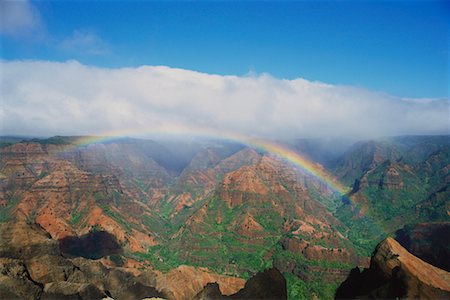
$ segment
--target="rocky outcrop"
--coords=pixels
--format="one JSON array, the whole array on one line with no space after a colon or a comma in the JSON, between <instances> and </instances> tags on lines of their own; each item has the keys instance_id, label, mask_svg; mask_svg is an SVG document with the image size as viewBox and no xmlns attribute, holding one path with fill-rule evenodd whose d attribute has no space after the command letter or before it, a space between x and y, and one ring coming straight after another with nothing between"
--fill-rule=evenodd
<instances>
[{"instance_id":1,"label":"rocky outcrop","mask_svg":"<svg viewBox=\"0 0 450 300\"><path fill-rule=\"evenodd\" d=\"M363 142L359 142L355 144L345 153L343 158L339 162L334 173L345 182L352 183L355 178L359 178L366 172L375 168L387 160L395 161L401 157L401 155L397 149L388 143L379 141L367 141Z\"/></svg>"},{"instance_id":2,"label":"rocky outcrop","mask_svg":"<svg viewBox=\"0 0 450 300\"><path fill-rule=\"evenodd\" d=\"M383 174L380 180L379 185L381 189L387 189L389 190L394 189L398 189L404 186L404 184L401 175L395 166L391 164L386 170Z\"/></svg>"},{"instance_id":3,"label":"rocky outcrop","mask_svg":"<svg viewBox=\"0 0 450 300\"><path fill-rule=\"evenodd\" d=\"M346 281L341 284L336 294L336 299L369 298L384 298L433 299L448 299L450 296L450 273L435 267L425 262L411 254L396 241L392 238L388 238L378 245L372 257L370 267L361 272L358 268L353 269Z\"/></svg>"},{"instance_id":4,"label":"rocky outcrop","mask_svg":"<svg viewBox=\"0 0 450 300\"><path fill-rule=\"evenodd\" d=\"M139 200L143 197L151 198L152 196L135 190L135 186L127 181L130 175L141 182L150 176L158 177L163 181L168 178L159 174L161 167L155 166L156 163L135 148L113 144L76 148L72 145L59 145L35 143L19 143L0 149L0 173L2 179L0 183L0 206L6 207L5 215L7 220L17 219L23 221L27 220L38 224L55 239L59 239L86 234L94 228L106 231L115 236L121 245L134 252L145 252L148 246L156 244L152 231L136 219L135 215L153 217L152 211ZM145 181L148 186L153 185Z\"/></svg>"},{"instance_id":5,"label":"rocky outcrop","mask_svg":"<svg viewBox=\"0 0 450 300\"><path fill-rule=\"evenodd\" d=\"M103 299L106 294L101 291L95 286L89 283L82 284L78 283L73 283L65 281L59 282L52 282L44 285L43 293L40 295L40 299L99 299Z\"/></svg>"},{"instance_id":6,"label":"rocky outcrop","mask_svg":"<svg viewBox=\"0 0 450 300\"><path fill-rule=\"evenodd\" d=\"M235 294L231 295L230 299L287 299L287 292L286 281L282 274L276 269L272 268L263 272L258 273L247 281L243 289L242 289Z\"/></svg>"},{"instance_id":7,"label":"rocky outcrop","mask_svg":"<svg viewBox=\"0 0 450 300\"><path fill-rule=\"evenodd\" d=\"M349 249L326 247L318 245L314 245L307 241L302 239L293 237L294 238L286 238L282 240L282 244L283 248L289 251L294 254L301 255L310 260L316 260L327 261L340 262L350 264L355 264L358 262L358 258L356 254L353 249Z\"/></svg>"},{"instance_id":8,"label":"rocky outcrop","mask_svg":"<svg viewBox=\"0 0 450 300\"><path fill-rule=\"evenodd\" d=\"M293 274L308 284L320 281L330 283L345 279L351 266L360 264L354 246L348 237L359 237L350 233L361 228L358 222L367 216L392 218L392 223L379 224L384 228L399 228L413 217L432 216L434 220L445 219L449 213L449 182L448 146L436 152L424 144L420 162L407 157L401 149L382 142L363 142L346 157L337 174L350 183L357 177L360 184L342 202L354 203L349 224L330 186L272 153L213 142L198 146L182 159L183 163L170 163L172 156L153 142L129 139L76 146L72 139L58 137L52 141L20 143L0 148L0 196L1 222L8 216L12 222L1 231L0 250L1 264L0 293L17 298L45 298L93 298L110 296L117 299L132 299L156 296L178 299L192 298L209 283L211 294L234 295L245 285L243 279L215 274L209 270L220 270L225 274L254 274L272 260L276 269ZM429 262L444 268L448 255L434 246L432 235L421 229L412 233L407 249ZM364 273L377 286L362 293L381 296L401 294L411 272L401 273L401 268L393 267L391 278L381 282L368 271ZM211 268L181 266L168 270L181 263ZM363 234L357 240L365 242L371 239ZM321 165L312 163L312 169L324 169ZM427 159L422 171L419 167L422 159ZM95 232L104 232L105 236L96 237ZM370 214L374 208L381 208L376 214ZM367 186L376 196L367 194ZM153 267L167 272L153 271Z\"/></svg>"},{"instance_id":9,"label":"rocky outcrop","mask_svg":"<svg viewBox=\"0 0 450 300\"><path fill-rule=\"evenodd\" d=\"M336 229L340 223L324 206L313 198L306 187L312 180L275 156L262 155L253 166L244 164L239 168L224 175L219 185L211 196L187 218L183 225L171 238L167 246L185 261L209 267L221 266L228 273L252 273L258 270L250 264L246 265L247 261L256 262L270 260L275 251L274 247L278 237L288 235L293 237L293 241L307 241L307 246L297 252L285 246L283 250L292 253L282 257L304 257L312 263L319 261L339 265L339 263L353 265L358 261L350 241ZM327 269L335 280L344 279L348 273L342 272L336 269ZM276 266L288 271L292 271L290 262L282 261ZM243 261L244 253L252 254L251 258ZM317 271L307 268L302 274ZM216 257L216 253L225 253L220 257ZM256 155L255 151L250 151L251 155ZM297 262L293 258L292 265Z\"/></svg>"},{"instance_id":10,"label":"rocky outcrop","mask_svg":"<svg viewBox=\"0 0 450 300\"><path fill-rule=\"evenodd\" d=\"M169 271L168 273L163 274L161 273L156 276L156 287L170 296L171 299L191 299L204 288L207 284L214 283L216 284L220 292L225 295L229 295L237 292L246 284L244 279L228 276L219 275L212 272L205 268L197 268L190 266L186 266L182 265Z\"/></svg>"},{"instance_id":11,"label":"rocky outcrop","mask_svg":"<svg viewBox=\"0 0 450 300\"><path fill-rule=\"evenodd\" d=\"M244 216L243 219L232 224L231 226L235 228L235 232L242 236L249 238L254 238L264 236L264 229L254 218L251 214L247 212Z\"/></svg>"},{"instance_id":12,"label":"rocky outcrop","mask_svg":"<svg viewBox=\"0 0 450 300\"><path fill-rule=\"evenodd\" d=\"M396 232L396 240L411 253L430 264L434 266L450 272L450 245L448 239L450 236L450 222L438 222L436 223L420 223L413 226L406 226L402 229Z\"/></svg>"},{"instance_id":13,"label":"rocky outcrop","mask_svg":"<svg viewBox=\"0 0 450 300\"><path fill-rule=\"evenodd\" d=\"M168 297L163 293L157 291L155 287L155 275L150 272L120 268L109 268L105 266L98 260L91 260L83 258L68 259L60 254L58 242L54 240L44 231L36 225L19 222L3 224L0 229L0 281L0 290L2 297L17 299L100 299L110 296L116 299L135 299L149 297Z\"/></svg>"},{"instance_id":14,"label":"rocky outcrop","mask_svg":"<svg viewBox=\"0 0 450 300\"><path fill-rule=\"evenodd\" d=\"M248 165L254 165L258 163L261 159L262 155L258 154L254 149L248 148L244 148L236 153L222 160L214 169L221 174L225 174L233 171L243 166Z\"/></svg>"},{"instance_id":15,"label":"rocky outcrop","mask_svg":"<svg viewBox=\"0 0 450 300\"><path fill-rule=\"evenodd\" d=\"M277 269L273 268L256 274L247 281L244 287L236 293L228 296L222 294L217 283L209 283L201 292L196 295L194 299L200 300L219 299L287 299L287 292L286 281L282 274Z\"/></svg>"},{"instance_id":16,"label":"rocky outcrop","mask_svg":"<svg viewBox=\"0 0 450 300\"><path fill-rule=\"evenodd\" d=\"M2 298L7 299L37 299L42 292L42 285L37 284L32 280L30 275L23 261L15 259L7 258L0 258L0 294Z\"/></svg>"},{"instance_id":17,"label":"rocky outcrop","mask_svg":"<svg viewBox=\"0 0 450 300\"><path fill-rule=\"evenodd\" d=\"M244 279L216 274L204 268L197 268L189 266L180 266L165 273L154 271L150 269L113 267L105 264L103 260L94 259L102 255L108 255L111 247L115 248L117 244L108 233L98 232L79 238L74 238L58 242L37 225L20 221L0 225L0 288L1 296L14 299L101 299L108 296L117 299L140 299L156 297L161 297L167 299L190 299L203 289L208 283L215 282L219 284L221 292L226 295L235 293L243 287L245 283ZM64 256L60 253L60 249L65 252ZM73 256L84 256L90 258L78 257ZM101 249L106 245L107 249ZM64 244L70 242L68 246Z\"/></svg>"},{"instance_id":18,"label":"rocky outcrop","mask_svg":"<svg viewBox=\"0 0 450 300\"><path fill-rule=\"evenodd\" d=\"M411 169L408 165L402 164L394 163L389 160L387 160L381 164L377 165L372 169L369 169L361 178L356 180L353 187L353 194L363 188L372 187L385 190L398 190L404 187L404 183L403 178L404 174L415 176L411 173Z\"/></svg>"}]
</instances>

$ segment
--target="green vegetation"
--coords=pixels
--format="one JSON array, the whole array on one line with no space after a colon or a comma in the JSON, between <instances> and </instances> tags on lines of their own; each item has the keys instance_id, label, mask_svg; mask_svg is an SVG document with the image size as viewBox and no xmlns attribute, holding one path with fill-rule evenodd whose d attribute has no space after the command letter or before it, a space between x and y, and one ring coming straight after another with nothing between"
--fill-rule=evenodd
<instances>
[{"instance_id":1,"label":"green vegetation","mask_svg":"<svg viewBox=\"0 0 450 300\"><path fill-rule=\"evenodd\" d=\"M71 220L69 221L73 224L78 224L81 219L83 215L82 211L77 213L73 213L71 216Z\"/></svg>"},{"instance_id":2,"label":"green vegetation","mask_svg":"<svg viewBox=\"0 0 450 300\"><path fill-rule=\"evenodd\" d=\"M122 256L118 254L114 254L114 255L109 256L110 259L115 265L120 267L123 266L124 262L124 260Z\"/></svg>"},{"instance_id":3,"label":"green vegetation","mask_svg":"<svg viewBox=\"0 0 450 300\"><path fill-rule=\"evenodd\" d=\"M259 194L228 190L232 198L236 194L243 198L243 204L231 208L215 193L198 201L192 206L187 205L173 217L176 203L168 201L173 194L168 193L155 214L146 213L140 216L143 225L160 235L161 244L149 248L147 253L136 253L126 254L138 260L147 260L156 269L166 272L182 264L208 268L217 273L247 278L273 265L294 265L293 273L285 273L290 299L332 299L340 283L325 280L327 270L350 270L354 265L323 260L311 260L283 249L279 241L290 235L283 232L283 226L287 219L292 218L289 209L294 207L288 197L297 198L296 191L290 186L281 182L289 194L281 198L275 194L269 196L286 210L286 215L281 216L274 208L271 201L262 201L256 206L251 206L249 199L255 199ZM351 241L339 240L338 248L355 247L359 256L370 256L378 242L385 238L388 234L416 218L415 206L425 200L432 192L436 192L435 197L442 203L448 192L441 189L437 192L436 186L442 185L442 163L436 163L433 159L427 168L415 170L416 166L396 167L403 185L398 188L391 188L382 185L386 172L392 164L388 161L373 169L367 176L368 185L361 187L359 193L365 208L354 206L353 200L345 204L338 194L327 195L312 185L308 191L311 197L323 204L342 224L334 225L338 231L346 236ZM263 232L249 238L242 231L242 222L247 213L251 214L256 222L264 228ZM297 237L315 244L330 248L331 241L326 239L320 240L307 233L300 232ZM395 149L389 146L383 153L387 156L400 159L405 151L405 147ZM187 186L171 186L171 193L189 192L194 195L198 192L197 187ZM134 186L143 191L149 188L144 182L135 179ZM120 223L124 221L111 210L104 208L105 212ZM347 177L349 183L366 172L363 167L355 171L359 175L351 179ZM429 215L437 213L433 206L428 206L425 211ZM364 153L358 153L361 163L365 165ZM121 194L113 195L113 200L120 200ZM448 156L437 153L440 157L448 161ZM335 247L336 241L332 241Z\"/></svg>"},{"instance_id":4,"label":"green vegetation","mask_svg":"<svg viewBox=\"0 0 450 300\"><path fill-rule=\"evenodd\" d=\"M47 176L48 174L49 173L44 171L40 173L38 177L38 179L41 179Z\"/></svg>"},{"instance_id":5,"label":"green vegetation","mask_svg":"<svg viewBox=\"0 0 450 300\"><path fill-rule=\"evenodd\" d=\"M19 202L20 200L20 196L18 195L13 195L11 196L7 196L6 203L7 201L7 203L6 207L1 207L0 210L0 223L3 223L9 221L11 217L11 212Z\"/></svg>"},{"instance_id":6,"label":"green vegetation","mask_svg":"<svg viewBox=\"0 0 450 300\"><path fill-rule=\"evenodd\" d=\"M411 137L389 138L381 142L371 142L354 147L352 151L347 155L346 162L338 173L347 174L348 184L364 175L365 184L357 191L359 199L364 207L359 207L349 203L340 204L334 214L340 220L348 227L347 237L355 244L360 255L370 255L377 243L406 224L424 221L436 221L448 219L446 214L450 192L444 178L450 174L446 168L450 162L449 141L447 136L434 136L432 137ZM377 150L378 159L383 156L384 162L372 168L373 150ZM392 173L387 171L394 167L396 176L392 177ZM353 168L348 168L349 164ZM354 173L355 169L358 173Z\"/></svg>"},{"instance_id":7,"label":"green vegetation","mask_svg":"<svg viewBox=\"0 0 450 300\"><path fill-rule=\"evenodd\" d=\"M347 235L350 241L355 245L358 255L363 256L370 256L372 253L376 245L388 235L382 228L381 225L369 216L367 215L359 216L359 211L356 207L352 210L349 206L341 206L336 213L336 217L346 225L348 229Z\"/></svg>"},{"instance_id":8,"label":"green vegetation","mask_svg":"<svg viewBox=\"0 0 450 300\"><path fill-rule=\"evenodd\" d=\"M132 230L132 228L128 220L125 220L121 215L116 213L107 205L100 205L101 208L104 212L106 214L112 218L114 220L123 226L127 231L129 234Z\"/></svg>"},{"instance_id":9,"label":"green vegetation","mask_svg":"<svg viewBox=\"0 0 450 300\"><path fill-rule=\"evenodd\" d=\"M88 208L86 208L81 211L77 212L76 211L72 212L70 222L75 225L77 225L80 221L82 218L82 217L86 215L88 211Z\"/></svg>"},{"instance_id":10,"label":"green vegetation","mask_svg":"<svg viewBox=\"0 0 450 300\"><path fill-rule=\"evenodd\" d=\"M307 284L300 279L296 276L290 273L284 273L286 280L288 292L288 299L311 299L313 298L310 291L309 290Z\"/></svg>"},{"instance_id":11,"label":"green vegetation","mask_svg":"<svg viewBox=\"0 0 450 300\"><path fill-rule=\"evenodd\" d=\"M9 146L13 145L13 143L9 142L0 141L0 149L3 148L5 148Z\"/></svg>"},{"instance_id":12,"label":"green vegetation","mask_svg":"<svg viewBox=\"0 0 450 300\"><path fill-rule=\"evenodd\" d=\"M241 226L232 222L244 218L247 205L228 208L223 200L213 197L199 202L198 207L187 208L185 217L179 217L181 226L175 226L177 222L165 223L168 232L174 233L181 231L175 238L170 239L158 246L150 247L147 254L136 254L137 258L149 260L155 268L164 271L182 264L207 267L218 273L244 277L248 277L271 266L273 261L266 256L280 238L279 234L272 229L277 227L274 222L278 222L282 226L281 220L275 220L275 213L267 211L261 222L263 227L267 228L269 233L256 239L250 239L239 235L233 230L229 230L234 226ZM195 233L186 227L185 222L181 222L182 218L186 219L199 209L205 209L207 206L207 211L201 223L195 223ZM172 212L170 205L166 204L162 210L166 215ZM148 226L155 226L155 221L145 217L144 225L148 222Z\"/></svg>"},{"instance_id":13,"label":"green vegetation","mask_svg":"<svg viewBox=\"0 0 450 300\"><path fill-rule=\"evenodd\" d=\"M179 254L176 250L175 252L171 251L165 247L160 245L157 245L149 248L148 253L138 253L138 252L130 254L131 257L139 261L147 260L151 262L152 267L163 272L167 272L172 269L178 267L179 265L186 264L184 260L179 257Z\"/></svg>"},{"instance_id":14,"label":"green vegetation","mask_svg":"<svg viewBox=\"0 0 450 300\"><path fill-rule=\"evenodd\" d=\"M340 284L336 282L325 282L320 279L310 282L306 283L296 276L290 273L284 273L287 283L288 295L288 299L298 300L303 299L312 299L316 298L323 299L333 299L336 291Z\"/></svg>"},{"instance_id":15,"label":"green vegetation","mask_svg":"<svg viewBox=\"0 0 450 300\"><path fill-rule=\"evenodd\" d=\"M273 259L280 262L286 262L290 261L295 262L295 265L300 266L316 266L320 267L324 269L343 269L347 270L353 268L354 266L350 264L335 261L317 260L310 260L301 255L293 253L287 250L283 250L280 244L277 244L274 249Z\"/></svg>"},{"instance_id":16,"label":"green vegetation","mask_svg":"<svg viewBox=\"0 0 450 300\"><path fill-rule=\"evenodd\" d=\"M325 196L318 191L316 189L314 186L310 186L312 187L309 187L308 191L312 198L323 204L331 213L335 213L339 205L340 199L339 194L337 193L329 196Z\"/></svg>"},{"instance_id":17,"label":"green vegetation","mask_svg":"<svg viewBox=\"0 0 450 300\"><path fill-rule=\"evenodd\" d=\"M161 207L160 213L163 218L167 220L169 219L170 215L173 211L173 209L171 205L168 201L164 201ZM168 198L166 195L166 199Z\"/></svg>"},{"instance_id":18,"label":"green vegetation","mask_svg":"<svg viewBox=\"0 0 450 300\"><path fill-rule=\"evenodd\" d=\"M41 144L45 145L49 144L58 145L66 145L71 143L70 139L71 139L70 137L56 136L45 139L39 139L35 138L30 140L30 142L40 143Z\"/></svg>"},{"instance_id":19,"label":"green vegetation","mask_svg":"<svg viewBox=\"0 0 450 300\"><path fill-rule=\"evenodd\" d=\"M283 237L283 218L274 211L271 203L261 203L256 212L247 202L230 209L222 199L213 196L201 202L199 208L188 208L185 218L195 213L199 209L206 209L205 214L201 213L202 218L187 226L182 221L180 226L176 226L172 223L166 223L167 230L173 233L178 232L175 238L165 240L162 244L148 248L148 253L132 253L132 257L138 260L148 260L153 267L164 272L183 264L200 267L207 267L216 273L236 276L247 279L256 273L271 267L275 259L279 262L293 261L296 266L302 266L323 269L325 273L327 269L351 269L353 265L337 262L314 260L309 260L302 256L283 250L279 242ZM306 283L293 274L286 274L290 299L310 299L316 296L322 299L332 299L339 283L333 282L324 282L320 274L308 274L313 280ZM243 220L247 212L251 213L256 221L264 228L264 234L253 238L247 238L238 234L240 226L239 220ZM166 217L173 212L171 205L166 203L161 210ZM151 222L148 220L143 223Z\"/></svg>"},{"instance_id":20,"label":"green vegetation","mask_svg":"<svg viewBox=\"0 0 450 300\"><path fill-rule=\"evenodd\" d=\"M143 225L153 232L157 233L161 232L166 234L164 235L169 235L174 232L172 231L175 229L171 225L166 219L162 218L158 215L152 215L144 214L140 216Z\"/></svg>"},{"instance_id":21,"label":"green vegetation","mask_svg":"<svg viewBox=\"0 0 450 300\"><path fill-rule=\"evenodd\" d=\"M325 273L329 270L347 270L355 266L346 263L308 259L300 253L294 253L282 248L283 238L299 238L312 244L326 247L355 248L359 256L370 256L376 245L390 233L408 223L449 218L446 214L450 190L445 179L450 175L447 166L450 162L450 153L440 146L430 151L431 144L411 150L405 144L393 146L387 141L355 152L342 168L350 166L340 174L349 187L357 179L364 179L364 184L354 191L359 198L350 200L337 194L330 194L313 184L309 185L308 192L311 197L321 203L341 222L329 222L331 227L312 224L316 231L334 234L334 228L349 239L319 237L304 230L294 234L285 232L284 224L296 224L295 206L303 196L290 182L277 181L285 188L282 195L274 193L262 196L257 193L227 190L231 197L240 197L242 204L230 208L224 200L219 198L219 189L190 205L186 205L175 215L176 201L172 201L174 196L187 192L196 195L203 195L203 186L172 181L164 200L149 209L128 203L127 194L115 189L111 192L70 191L70 201L80 201L92 195L103 211L129 233L134 229L147 228L158 240L159 244L148 249L147 253L125 253L125 255L140 261L146 260L156 269L166 272L182 264L208 268L216 273L248 278L256 273L272 266L286 266L291 272L285 274L290 299L332 299L339 283L325 281ZM145 204L150 203L148 199L153 185L151 180L133 178L133 168L123 167L125 174L120 183L129 186L134 198ZM0 222L5 222L21 197L13 196L6 200L8 205L0 209ZM31 140L43 144L63 145L73 143L75 138L57 137L42 140ZM400 180L398 186L390 187L385 180L389 169L394 166ZM78 211L75 204L70 219L71 224L79 226L88 209ZM250 229L246 231L244 221L248 214L264 229L260 231ZM386 157L386 161L374 167L373 156L375 149L379 157ZM113 255L109 258L118 266L123 265L124 258L120 255ZM305 201L304 212L313 214L315 207ZM131 222L124 216L131 215L138 221ZM0 147L12 144L8 141L1 141ZM221 180L223 174L216 174L217 183ZM48 176L43 171L37 178ZM29 172L36 171L30 163ZM101 230L97 224L92 230Z\"/></svg>"},{"instance_id":22,"label":"green vegetation","mask_svg":"<svg viewBox=\"0 0 450 300\"><path fill-rule=\"evenodd\" d=\"M0 149L3 148L10 146L17 143L23 142L27 142L26 138L22 137L6 136L0 136Z\"/></svg>"}]
</instances>

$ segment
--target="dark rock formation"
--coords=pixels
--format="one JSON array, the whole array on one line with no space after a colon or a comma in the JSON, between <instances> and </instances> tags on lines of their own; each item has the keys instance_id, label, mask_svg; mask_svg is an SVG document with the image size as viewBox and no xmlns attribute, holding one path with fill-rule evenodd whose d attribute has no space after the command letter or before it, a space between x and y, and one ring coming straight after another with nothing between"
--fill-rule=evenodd
<instances>
[{"instance_id":1,"label":"dark rock formation","mask_svg":"<svg viewBox=\"0 0 450 300\"><path fill-rule=\"evenodd\" d=\"M420 299L448 299L450 296L450 273L429 264L412 255L397 242L393 238L388 238L378 245L371 260L370 268L365 269L361 272L358 268L353 269L346 281L344 281L338 289L335 296L338 299L373 298L388 299L397 298Z\"/></svg>"},{"instance_id":2,"label":"dark rock formation","mask_svg":"<svg viewBox=\"0 0 450 300\"><path fill-rule=\"evenodd\" d=\"M237 293L231 296L232 299L287 299L287 294L286 281L283 275L275 268L272 268L259 273L258 273L247 281L243 289Z\"/></svg>"},{"instance_id":3,"label":"dark rock formation","mask_svg":"<svg viewBox=\"0 0 450 300\"><path fill-rule=\"evenodd\" d=\"M92 284L88 284L72 283L65 281L60 282L52 282L45 285L43 292L40 297L40 299L50 300L69 299L103 299L106 295L95 286Z\"/></svg>"},{"instance_id":4,"label":"dark rock formation","mask_svg":"<svg viewBox=\"0 0 450 300\"><path fill-rule=\"evenodd\" d=\"M195 296L194 300L203 300L222 299L230 299L230 296L223 296L221 292L218 284L216 283L208 283L202 291Z\"/></svg>"},{"instance_id":5,"label":"dark rock formation","mask_svg":"<svg viewBox=\"0 0 450 300\"><path fill-rule=\"evenodd\" d=\"M42 285L37 284L32 280L28 271L26 267L22 261L14 259L8 258L0 258L0 297L3 299L37 299L41 293Z\"/></svg>"},{"instance_id":6,"label":"dark rock formation","mask_svg":"<svg viewBox=\"0 0 450 300\"><path fill-rule=\"evenodd\" d=\"M225 296L221 294L218 283L209 283L194 299L201 299L205 300L210 299L287 299L287 294L286 281L283 275L274 267L263 272L258 273L247 281L243 289L234 294L229 296Z\"/></svg>"},{"instance_id":7,"label":"dark rock formation","mask_svg":"<svg viewBox=\"0 0 450 300\"><path fill-rule=\"evenodd\" d=\"M53 240L47 233L34 224L22 222L7 224L1 224L0 229L0 280L0 298L13 299L100 299L110 296L115 299L140 299L152 297L168 297L166 295L157 291L155 287L154 273L142 271L137 274L132 270L121 268L107 268L98 260L85 259L81 257L70 259L61 256L57 241ZM101 239L92 239L89 243L104 242L105 235L100 233ZM91 244L83 245L92 250Z\"/></svg>"}]
</instances>

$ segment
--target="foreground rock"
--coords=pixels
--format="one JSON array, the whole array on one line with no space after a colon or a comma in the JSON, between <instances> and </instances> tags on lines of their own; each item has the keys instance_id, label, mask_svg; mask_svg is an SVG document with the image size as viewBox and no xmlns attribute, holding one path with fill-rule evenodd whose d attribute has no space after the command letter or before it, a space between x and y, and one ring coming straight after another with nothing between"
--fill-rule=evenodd
<instances>
[{"instance_id":1,"label":"foreground rock","mask_svg":"<svg viewBox=\"0 0 450 300\"><path fill-rule=\"evenodd\" d=\"M244 287L245 281L244 279L216 274L211 272L205 268L198 268L182 265L173 269L166 273L157 273L156 284L157 289L163 292L171 299L183 300L184 299L191 299L204 288L207 284L212 283L216 284L217 286L224 295L229 295L235 293Z\"/></svg>"},{"instance_id":2,"label":"foreground rock","mask_svg":"<svg viewBox=\"0 0 450 300\"><path fill-rule=\"evenodd\" d=\"M200 300L219 299L287 299L287 294L286 281L282 274L277 269L273 268L256 274L256 275L247 281L243 289L234 294L227 296L222 294L217 283L211 283L206 286L204 290L199 293L194 299Z\"/></svg>"},{"instance_id":3,"label":"foreground rock","mask_svg":"<svg viewBox=\"0 0 450 300\"><path fill-rule=\"evenodd\" d=\"M222 293L226 295L233 294L243 288L245 283L244 279L216 274L204 268L197 268L189 266L179 266L166 273L145 269L115 267L106 267L101 259L87 259L83 257L74 257L74 252L69 256L61 254L61 241L53 240L49 234L36 224L20 221L0 224L0 298L13 299L101 299L107 297L115 299L139 299L159 297L173 300L191 299L209 283L217 283ZM86 241L90 241L93 237L85 236L76 241L81 245L88 246ZM103 249L97 249L86 247L98 254L103 252ZM105 241L104 232L100 241ZM73 246L68 249L74 250Z\"/></svg>"},{"instance_id":4,"label":"foreground rock","mask_svg":"<svg viewBox=\"0 0 450 300\"><path fill-rule=\"evenodd\" d=\"M163 292L159 292L155 287L155 274L143 271L136 274L133 269L119 268L107 268L98 260L92 260L79 257L70 259L60 255L59 242L50 238L49 234L36 225L20 221L0 225L0 294L2 298L17 299L101 299L109 296L116 299L138 299L148 297L162 297L167 298Z\"/></svg>"},{"instance_id":5,"label":"foreground rock","mask_svg":"<svg viewBox=\"0 0 450 300\"><path fill-rule=\"evenodd\" d=\"M346 281L338 288L336 295L336 299L373 298L380 298L384 299L391 298L426 299L450 299L450 273L446 271L433 266L411 254L396 241L392 238L388 238L378 245L372 258L370 268L360 272L358 268L353 269Z\"/></svg>"}]
</instances>

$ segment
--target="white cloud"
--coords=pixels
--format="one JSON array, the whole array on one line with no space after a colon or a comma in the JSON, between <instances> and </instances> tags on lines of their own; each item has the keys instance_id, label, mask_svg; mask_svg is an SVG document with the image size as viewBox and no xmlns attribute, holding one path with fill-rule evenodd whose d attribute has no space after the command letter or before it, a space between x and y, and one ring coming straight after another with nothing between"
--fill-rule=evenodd
<instances>
[{"instance_id":1,"label":"white cloud","mask_svg":"<svg viewBox=\"0 0 450 300\"><path fill-rule=\"evenodd\" d=\"M86 29L75 29L72 34L63 38L57 38L50 33L44 30L44 23L38 8L30 1L26 0L0 0L0 34L11 37L21 39L25 41L42 42L47 46L72 55L89 55L96 56L107 55L111 53L109 44L93 31Z\"/></svg>"},{"instance_id":2,"label":"white cloud","mask_svg":"<svg viewBox=\"0 0 450 300\"><path fill-rule=\"evenodd\" d=\"M265 74L250 77L222 76L160 66L144 66L137 68L110 69L86 66L74 61L61 63L40 61L1 62L2 75L2 111L3 127L0 134L53 135L100 134L111 131L131 128L137 132L171 124L180 124L192 127L210 127L214 129L231 131L254 136L283 138L292 137L367 137L387 135L449 133L449 99L404 99L349 86L336 86L302 79L280 80Z\"/></svg>"},{"instance_id":3,"label":"white cloud","mask_svg":"<svg viewBox=\"0 0 450 300\"><path fill-rule=\"evenodd\" d=\"M15 1L3 0L0 3L0 33L11 36L36 35L42 30L41 25L42 26L40 14L36 7L31 4L30 1L20 0Z\"/></svg>"},{"instance_id":4,"label":"white cloud","mask_svg":"<svg viewBox=\"0 0 450 300\"><path fill-rule=\"evenodd\" d=\"M86 30L75 30L71 36L64 39L58 44L59 49L67 52L80 54L97 55L103 55L110 54L109 45L96 34L90 31Z\"/></svg>"}]
</instances>

